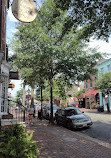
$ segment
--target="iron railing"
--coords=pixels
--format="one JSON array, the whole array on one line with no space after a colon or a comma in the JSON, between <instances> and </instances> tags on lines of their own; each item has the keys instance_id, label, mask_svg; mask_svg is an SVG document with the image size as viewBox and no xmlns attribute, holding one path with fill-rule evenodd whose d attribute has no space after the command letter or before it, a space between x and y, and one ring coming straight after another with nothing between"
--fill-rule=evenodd
<instances>
[{"instance_id":1,"label":"iron railing","mask_svg":"<svg viewBox=\"0 0 111 158\"><path fill-rule=\"evenodd\" d=\"M18 107L9 106L9 114L14 116L13 117L15 120L16 118L18 123L23 122L27 122L28 120L28 109L22 106Z\"/></svg>"}]
</instances>

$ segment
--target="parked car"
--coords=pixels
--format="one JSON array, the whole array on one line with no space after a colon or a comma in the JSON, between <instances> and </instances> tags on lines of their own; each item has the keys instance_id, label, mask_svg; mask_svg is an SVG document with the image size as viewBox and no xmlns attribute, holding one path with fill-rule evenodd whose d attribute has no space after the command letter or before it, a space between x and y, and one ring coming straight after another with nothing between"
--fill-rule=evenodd
<instances>
[{"instance_id":1,"label":"parked car","mask_svg":"<svg viewBox=\"0 0 111 158\"><path fill-rule=\"evenodd\" d=\"M55 114L55 117L57 124L61 124L71 129L83 128L84 127L89 127L93 124L90 117L86 115L77 108L75 107L68 107L66 108L58 109Z\"/></svg>"},{"instance_id":2,"label":"parked car","mask_svg":"<svg viewBox=\"0 0 111 158\"><path fill-rule=\"evenodd\" d=\"M51 106L49 105L47 105L43 107L43 117L47 119L49 119L51 111ZM55 114L58 108L59 107L55 104L53 104L53 116L55 119Z\"/></svg>"}]
</instances>

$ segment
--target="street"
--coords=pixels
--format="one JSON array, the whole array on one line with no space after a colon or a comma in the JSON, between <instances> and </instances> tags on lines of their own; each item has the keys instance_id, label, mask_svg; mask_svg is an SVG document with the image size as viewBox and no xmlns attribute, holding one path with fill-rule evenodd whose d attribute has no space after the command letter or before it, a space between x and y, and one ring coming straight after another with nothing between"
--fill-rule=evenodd
<instances>
[{"instance_id":1,"label":"street","mask_svg":"<svg viewBox=\"0 0 111 158\"><path fill-rule=\"evenodd\" d=\"M81 133L85 135L89 136L93 138L96 138L98 140L105 141L103 142L110 143L111 145L111 114L106 113L102 113L88 112L83 113L91 117L91 118L93 122L93 126L92 124L91 128L87 129L85 129L77 131L79 133Z\"/></svg>"}]
</instances>

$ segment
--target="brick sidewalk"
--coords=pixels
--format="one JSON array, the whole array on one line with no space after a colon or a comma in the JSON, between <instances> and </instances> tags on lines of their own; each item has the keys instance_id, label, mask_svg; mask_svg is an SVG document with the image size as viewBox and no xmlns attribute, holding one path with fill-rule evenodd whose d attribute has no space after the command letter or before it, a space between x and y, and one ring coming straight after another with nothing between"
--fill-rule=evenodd
<instances>
[{"instance_id":1,"label":"brick sidewalk","mask_svg":"<svg viewBox=\"0 0 111 158\"><path fill-rule=\"evenodd\" d=\"M35 118L32 125L27 125L28 132L34 131L34 136L33 134L34 141L38 142L38 146L40 150L40 151L41 158L107 158L111 158L111 144L96 141L89 137L85 137L81 134L77 133L77 131L72 131L60 126L54 125L49 124L48 121L44 120L36 120ZM40 157L36 157L39 158L40 158Z\"/></svg>"}]
</instances>

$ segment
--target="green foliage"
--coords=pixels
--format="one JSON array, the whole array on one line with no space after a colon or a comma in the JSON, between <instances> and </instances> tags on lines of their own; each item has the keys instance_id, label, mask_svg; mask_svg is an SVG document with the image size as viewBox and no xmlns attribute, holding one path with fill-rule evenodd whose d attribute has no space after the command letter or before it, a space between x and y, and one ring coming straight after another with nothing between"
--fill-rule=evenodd
<instances>
[{"instance_id":1,"label":"green foliage","mask_svg":"<svg viewBox=\"0 0 111 158\"><path fill-rule=\"evenodd\" d=\"M13 126L15 127L5 129L0 131L0 154L1 158L3 157L4 158L36 158L39 153L39 149L38 151L37 146L36 144L32 142L32 137L33 133L32 132L29 136L26 132L25 128L20 125L16 124L18 125Z\"/></svg>"},{"instance_id":2,"label":"green foliage","mask_svg":"<svg viewBox=\"0 0 111 158\"><path fill-rule=\"evenodd\" d=\"M111 72L104 74L100 77L96 83L95 88L98 89L105 94L109 94L109 93L111 90Z\"/></svg>"},{"instance_id":3,"label":"green foliage","mask_svg":"<svg viewBox=\"0 0 111 158\"><path fill-rule=\"evenodd\" d=\"M84 0L61 0L56 0L56 7L61 9L65 11L66 9L68 12L68 13L64 23L63 30L61 36L64 36L65 32L66 33L73 27L77 28L79 26L83 28L84 28L81 38L84 39L91 36L89 35L93 35L99 38L104 39L107 41L111 33L111 27L110 23L111 19L111 0L103 1L105 0L92 0L88 1ZM75 32L75 29L74 30Z\"/></svg>"},{"instance_id":4,"label":"green foliage","mask_svg":"<svg viewBox=\"0 0 111 158\"><path fill-rule=\"evenodd\" d=\"M75 97L77 97L84 93L85 93L85 89L83 89L81 90L77 92L76 91Z\"/></svg>"},{"instance_id":5,"label":"green foliage","mask_svg":"<svg viewBox=\"0 0 111 158\"><path fill-rule=\"evenodd\" d=\"M24 80L26 84L28 84L32 86L36 85L38 83L39 85L43 85L45 80L49 80L58 74L62 73L65 77L64 78L66 82L71 79L74 83L77 80L83 80L87 78L89 78L90 74L94 73L95 71L94 67L96 64L96 60L100 58L100 54L86 49L87 45L79 40L80 33L81 35L83 30L79 31L78 29L77 33L72 32L74 28L71 28L67 33L62 40L59 40L59 35L61 35L62 30L67 14L67 12L61 11L62 10L56 8L55 2L50 0L46 0L42 5L40 13L35 21L29 24L25 24L21 23L18 24L17 29L18 30L15 35L14 38L12 46L13 49L16 54L16 59L14 63L20 70L21 71L21 75ZM55 16L59 14L59 18ZM53 19L54 23L52 24L51 25Z\"/></svg>"}]
</instances>

